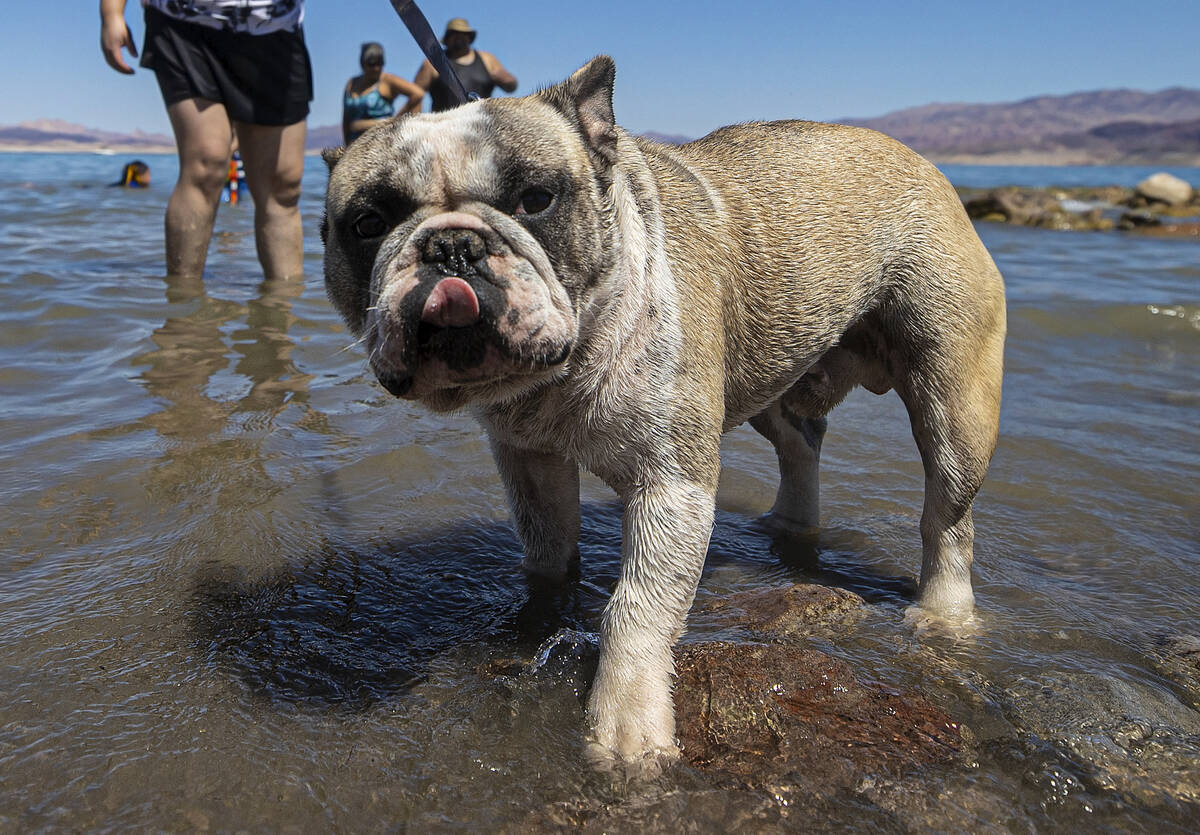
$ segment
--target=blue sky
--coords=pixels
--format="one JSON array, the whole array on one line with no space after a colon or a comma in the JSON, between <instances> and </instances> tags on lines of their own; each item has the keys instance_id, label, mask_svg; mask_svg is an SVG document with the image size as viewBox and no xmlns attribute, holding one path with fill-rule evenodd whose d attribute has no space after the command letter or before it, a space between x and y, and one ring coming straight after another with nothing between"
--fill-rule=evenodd
<instances>
[{"instance_id":1,"label":"blue sky","mask_svg":"<svg viewBox=\"0 0 1200 835\"><path fill-rule=\"evenodd\" d=\"M1116 87L1156 90L1172 86L1200 86L1200 0L1158 0L1148 3L1102 0L976 2L972 0L866 0L839 2L696 1L689 3L613 0L584 3L543 0L420 0L421 6L439 33L449 17L465 16L480 33L478 47L494 52L520 80L519 94L561 79L592 56L605 51L617 59L617 120L636 133L649 130L698 136L719 125L752 119L868 117L935 101L1005 102L1037 95ZM4 47L0 54L0 125L51 117L109 130L170 132L152 73L139 68L135 77L124 77L106 67L100 53L97 2L6 2ZM317 85L309 126L339 123L341 87L356 70L360 42L377 39L387 48L388 71L412 78L421 57L387 0L308 0L306 30ZM139 0L128 0L127 17L140 47L143 25Z\"/></svg>"}]
</instances>

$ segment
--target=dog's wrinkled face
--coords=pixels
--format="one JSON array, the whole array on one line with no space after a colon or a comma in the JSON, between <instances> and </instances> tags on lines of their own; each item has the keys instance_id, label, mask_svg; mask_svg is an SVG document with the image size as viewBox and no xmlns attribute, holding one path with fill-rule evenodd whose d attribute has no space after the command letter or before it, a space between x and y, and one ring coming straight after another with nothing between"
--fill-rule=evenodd
<instances>
[{"instance_id":1,"label":"dog's wrinkled face","mask_svg":"<svg viewBox=\"0 0 1200 835\"><path fill-rule=\"evenodd\" d=\"M322 233L326 245L325 270L328 295L355 332L363 337L374 373L390 392L443 411L471 403L497 403L563 373L579 333L579 305L607 265L602 183L579 129L544 94L524 99L487 100L442 113L399 118L368 132L343 152L326 155L331 168Z\"/></svg>"}]
</instances>

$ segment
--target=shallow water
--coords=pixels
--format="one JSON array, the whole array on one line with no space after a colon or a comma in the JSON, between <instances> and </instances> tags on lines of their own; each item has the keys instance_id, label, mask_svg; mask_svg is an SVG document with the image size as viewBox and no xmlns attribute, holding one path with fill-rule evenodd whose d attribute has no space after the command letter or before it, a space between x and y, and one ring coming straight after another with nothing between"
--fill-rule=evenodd
<instances>
[{"instance_id":1,"label":"shallow water","mask_svg":"<svg viewBox=\"0 0 1200 835\"><path fill-rule=\"evenodd\" d=\"M161 214L175 170L172 158L151 157L155 185L145 193L102 188L124 160L92 156L0 154L0 492L0 829L331 830L515 829L545 806L581 797L617 808L639 792L696 792L678 828L723 829L704 778L681 767L653 787L615 788L582 765L580 736L590 643L618 564L620 511L599 481L584 480L583 581L552 597L530 594L486 442L468 417L433 417L377 388L323 292L318 224L324 167L313 158L305 180L306 280L286 286L260 285L248 206L222 210L206 281L188 285L161 278ZM831 416L823 463L823 532L811 548L773 541L754 524L775 497L775 456L747 427L727 436L716 530L700 597L800 580L851 588L871 602L865 618L817 647L850 661L863 678L920 690L974 733L974 767L927 776L933 807L922 820L900 820L859 797L788 827L868 831L931 827L1029 831L1186 831L1200 817L1200 672L1176 662L1168 648L1200 633L1200 250L1194 242L981 225L980 233L1008 281L1010 326L1000 444L976 508L978 629L961 639L916 633L903 621L919 565L920 465L899 398L857 392ZM1121 181L1099 169L1060 169L1063 184L1091 173L1097 185ZM514 661L527 666L519 677L485 674ZM699 619L688 640L713 635Z\"/></svg>"}]
</instances>

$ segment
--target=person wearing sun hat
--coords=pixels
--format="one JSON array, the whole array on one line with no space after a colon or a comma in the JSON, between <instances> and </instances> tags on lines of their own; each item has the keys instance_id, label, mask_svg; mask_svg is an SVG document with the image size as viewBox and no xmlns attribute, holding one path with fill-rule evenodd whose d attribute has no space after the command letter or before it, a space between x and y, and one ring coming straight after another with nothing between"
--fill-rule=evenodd
<instances>
[{"instance_id":1,"label":"person wearing sun hat","mask_svg":"<svg viewBox=\"0 0 1200 835\"><path fill-rule=\"evenodd\" d=\"M454 18L448 22L442 41L448 56L455 65L455 71L467 93L477 93L482 98L489 97L496 86L507 92L515 92L519 82L499 61L493 54L472 48L477 33L464 18ZM443 82L430 62L425 60L414 79L416 86L429 93L432 103L432 110L436 112L452 108L458 104L449 87ZM412 96L404 112L415 112L421 109L423 96Z\"/></svg>"}]
</instances>

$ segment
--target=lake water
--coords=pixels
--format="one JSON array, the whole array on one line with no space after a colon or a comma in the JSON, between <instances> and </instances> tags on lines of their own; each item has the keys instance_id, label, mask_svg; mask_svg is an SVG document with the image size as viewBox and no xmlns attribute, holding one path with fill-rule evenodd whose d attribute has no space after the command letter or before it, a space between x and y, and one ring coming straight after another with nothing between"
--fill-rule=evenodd
<instances>
[{"instance_id":1,"label":"lake water","mask_svg":"<svg viewBox=\"0 0 1200 835\"><path fill-rule=\"evenodd\" d=\"M173 158L149 157L155 184L145 192L104 188L125 160L106 156L1 154L0 159L0 532L0 831L69 830L365 831L523 829L540 808L581 797L611 806L706 789L705 777L679 768L654 786L616 790L582 765L583 662L537 667L539 647L563 629L593 633L618 566L620 511L599 481L584 480L583 581L549 601L529 596L500 485L479 430L466 416L434 417L381 391L323 294L318 226L325 177L320 159L309 159L304 188L306 279L286 286L261 286L248 206L222 209L205 281L187 284L162 278L161 215L175 174ZM1194 242L983 225L978 229L1008 282L1009 332L1000 444L976 506L978 630L966 639L914 633L904 620L920 558L921 468L899 398L857 392L832 414L823 457L823 530L808 560L786 552L753 524L774 500L776 466L769 446L745 426L727 436L717 525L700 597L799 580L849 588L869 599L867 616L818 648L849 661L862 678L922 692L974 733L974 766L927 776L931 807L922 820L901 821L859 796L789 825L801 830L955 829L966 816L976 831L1194 831L1200 816L1200 665L1184 651L1200 644L1200 247ZM946 167L956 184L1133 184L1151 170ZM721 830L723 821L706 802L678 821L678 830ZM481 671L514 659L533 673L500 681ZM1200 169L1177 172L1200 185Z\"/></svg>"},{"instance_id":2,"label":"lake water","mask_svg":"<svg viewBox=\"0 0 1200 835\"><path fill-rule=\"evenodd\" d=\"M1113 185L1131 187L1157 172L1164 171L1200 187L1200 168L1161 166L1004 166L945 164L938 166L955 186L965 188L992 188L1011 185L1039 188L1083 186L1104 186Z\"/></svg>"}]
</instances>

